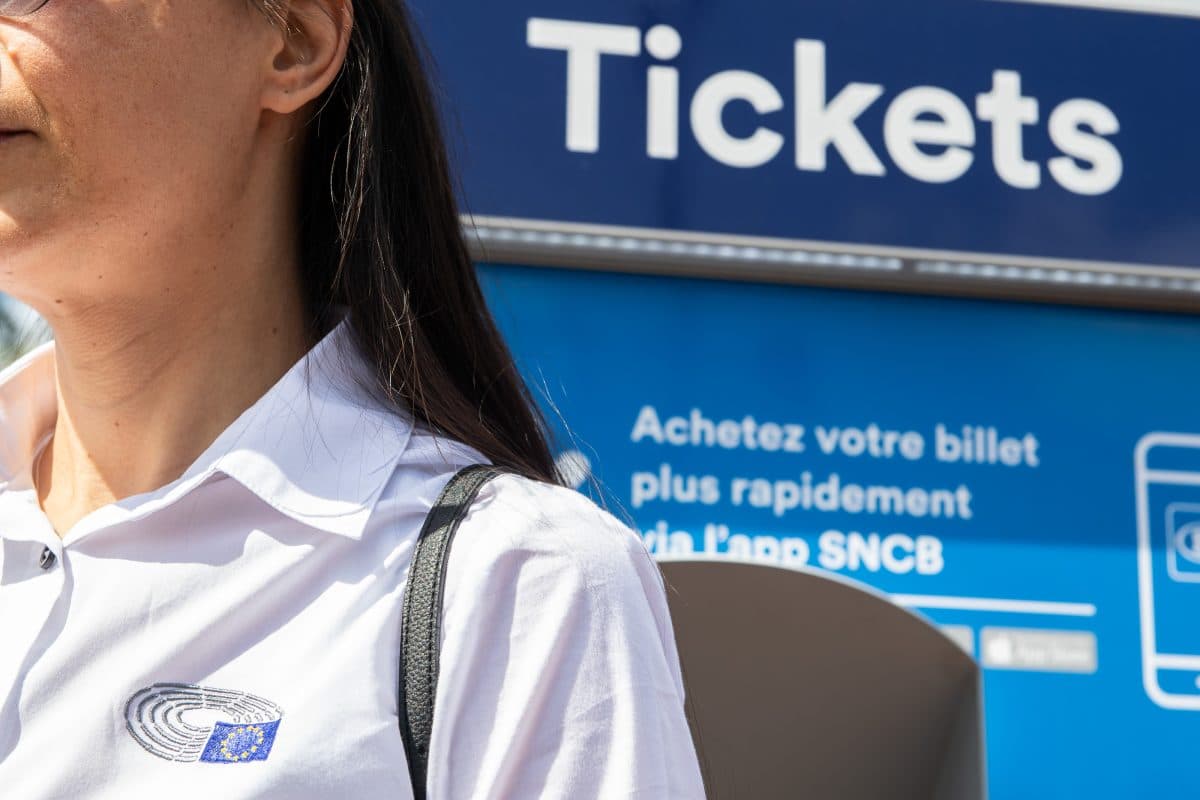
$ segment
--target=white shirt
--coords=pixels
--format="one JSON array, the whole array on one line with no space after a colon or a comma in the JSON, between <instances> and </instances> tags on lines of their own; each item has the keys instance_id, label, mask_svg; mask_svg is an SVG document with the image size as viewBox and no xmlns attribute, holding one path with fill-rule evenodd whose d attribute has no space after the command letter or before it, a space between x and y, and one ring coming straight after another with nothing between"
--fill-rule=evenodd
<instances>
[{"instance_id":1,"label":"white shirt","mask_svg":"<svg viewBox=\"0 0 1200 800\"><path fill-rule=\"evenodd\" d=\"M162 488L100 507L59 537L40 508L31 480L31 463L52 429L56 415L53 342L37 349L0 375L0 796L17 800L140 798L404 800L412 797L398 721L400 607L415 537L438 492L458 467L487 460L465 445L432 435L355 386L367 367L354 353L344 321L222 433L181 477ZM577 492L505 474L484 487L454 540L446 580L442 646L428 776L430 800L502 798L703 798L702 781L684 713L684 690L661 576L637 534Z\"/></svg>"}]
</instances>

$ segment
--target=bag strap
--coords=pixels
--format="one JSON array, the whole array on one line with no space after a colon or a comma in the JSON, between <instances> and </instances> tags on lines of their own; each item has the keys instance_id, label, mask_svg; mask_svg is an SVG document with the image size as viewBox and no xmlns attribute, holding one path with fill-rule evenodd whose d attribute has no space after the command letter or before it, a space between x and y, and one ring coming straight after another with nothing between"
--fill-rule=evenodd
<instances>
[{"instance_id":1,"label":"bag strap","mask_svg":"<svg viewBox=\"0 0 1200 800\"><path fill-rule=\"evenodd\" d=\"M440 627L446 566L453 535L485 482L507 470L493 465L476 464L461 469L447 483L427 517L417 539L403 599L399 686L399 721L415 800L425 800L428 759L439 663Z\"/></svg>"}]
</instances>

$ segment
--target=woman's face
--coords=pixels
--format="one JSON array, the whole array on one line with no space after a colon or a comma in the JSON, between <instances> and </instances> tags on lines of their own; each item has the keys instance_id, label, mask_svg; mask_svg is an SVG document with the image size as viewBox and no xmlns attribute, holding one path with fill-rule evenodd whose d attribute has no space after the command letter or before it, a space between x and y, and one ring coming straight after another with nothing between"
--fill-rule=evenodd
<instances>
[{"instance_id":1,"label":"woman's face","mask_svg":"<svg viewBox=\"0 0 1200 800\"><path fill-rule=\"evenodd\" d=\"M263 77L279 44L279 32L250 0L51 0L31 16L0 17L0 129L24 132L0 138L0 291L7 291L43 310L54 311L54 303L118 294L135 298L170 287L171 261L205 247L231 227L253 191L249 176L262 172L264 129L283 123L262 109ZM145 270L157 257L165 269Z\"/></svg>"}]
</instances>

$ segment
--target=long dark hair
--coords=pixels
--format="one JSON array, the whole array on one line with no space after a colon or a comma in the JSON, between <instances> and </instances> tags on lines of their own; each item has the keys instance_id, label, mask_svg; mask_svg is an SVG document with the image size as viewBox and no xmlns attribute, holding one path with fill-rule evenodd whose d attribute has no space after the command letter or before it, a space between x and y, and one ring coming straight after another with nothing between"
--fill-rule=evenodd
<instances>
[{"instance_id":1,"label":"long dark hair","mask_svg":"<svg viewBox=\"0 0 1200 800\"><path fill-rule=\"evenodd\" d=\"M494 462L536 479L558 483L544 423L485 304L463 235L446 148L426 68L428 58L403 0L353 0L353 25L346 58L338 77L317 103L317 110L307 127L302 169L302 278L312 335L325 332L335 306L348 306L355 342L373 366L378 391L438 432L472 446ZM277 0L253 0L276 23L285 23Z\"/></svg>"}]
</instances>

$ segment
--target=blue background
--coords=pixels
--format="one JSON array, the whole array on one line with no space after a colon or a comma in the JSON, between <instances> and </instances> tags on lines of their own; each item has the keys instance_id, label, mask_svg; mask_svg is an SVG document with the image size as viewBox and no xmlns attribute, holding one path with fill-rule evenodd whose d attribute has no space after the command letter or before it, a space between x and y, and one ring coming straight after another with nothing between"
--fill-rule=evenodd
<instances>
[{"instance_id":1,"label":"blue background","mask_svg":"<svg viewBox=\"0 0 1200 800\"><path fill-rule=\"evenodd\" d=\"M981 252L1200 267L1200 197L1195 186L1200 164L1194 133L1200 124L1194 81L1200 72L1200 20L979 0L924 0L894 4L880 0L690 0L527 0L499 3L414 1L415 11L437 61L468 207L475 214ZM883 115L899 92L920 84L946 88L974 111L976 94L991 90L993 70L1018 70L1024 95L1039 100L1039 122L1025 127L1025 157L1041 163L1042 186L1035 190L1012 189L997 176L991 162L991 125L976 120L975 162L965 176L949 184L927 184L907 176L890 160L882 140ZM644 52L637 58L606 56L602 61L600 150L593 154L569 152L565 143L566 54L526 46L526 25L530 16L650 28L664 22L680 31L684 49L671 64L681 70L680 157L668 162L645 154L646 68L658 62ZM889 171L885 178L854 175L831 146L826 172L799 171L795 165L793 42L801 37L826 42L828 99L849 82L881 83L886 92L859 118L859 128ZM687 108L702 80L728 69L752 70L770 80L784 97L785 109L760 119L743 103L731 103L724 118L732 133L746 136L760 123L783 133L787 145L770 164L749 170L724 166L703 152L691 134ZM1122 128L1111 140L1123 156L1124 176L1111 192L1092 198L1062 189L1049 174L1045 161L1058 154L1045 129L1051 111L1064 100L1080 97L1098 101L1116 113Z\"/></svg>"},{"instance_id":2,"label":"blue background","mask_svg":"<svg viewBox=\"0 0 1200 800\"><path fill-rule=\"evenodd\" d=\"M1142 688L1133 454L1137 441L1149 431L1200 432L1194 360L1200 352L1200 326L1193 317L483 264L484 287L526 375L568 445L586 451L616 510L643 531L660 522L697 534L711 521L750 535L803 535L811 542L826 528L940 537L947 567L937 576L844 572L889 592L1093 603L1098 613L1090 618L969 611L929 611L937 623L983 626L1089 631L1097 635L1099 670L1091 675L987 669L984 675L990 788L993 799L1200 797L1193 755L1200 733L1200 714L1155 706ZM986 253L1200 267L1199 129L1200 19L979 0L804 0L519 0L504 3L411 1L438 66L452 146L468 211L483 215ZM793 454L635 444L629 439L639 410L649 403L665 418L699 408L708 417L917 430L931 449L934 426L995 425L1004 436L1037 435L1041 464L1035 468L820 456ZM948 89L971 109L1000 69L1020 72L1023 95L1039 100L1039 123L1024 127L1024 156L1042 165L1037 190L1010 188L994 172L990 124L975 120L974 163L964 176L948 184L922 184L892 163L881 136L885 108L903 90L923 84ZM565 145L566 54L525 45L531 16L648 28L667 23L682 33L679 159L655 160L645 154L646 69L657 62L648 55L602 59L600 151L571 153ZM762 508L655 503L631 508L630 475L665 464L690 474L781 479L834 472L853 482L972 489L975 517L965 521L793 511L781 519ZM854 176L833 147L824 173L795 167L793 43L802 38L825 42L829 99L850 82L881 84L886 92L859 119L859 128L888 171L885 177ZM760 123L783 133L786 146L769 164L746 170L722 165L702 151L692 135L686 108L704 79L729 69L752 70L775 84L786 106L761 119L737 102L723 116L732 134L747 135ZM1123 178L1110 192L1090 198L1060 188L1045 166L1058 153L1046 132L1050 111L1071 97L1096 100L1114 111L1122 128L1109 138L1123 158ZM1155 608L1161 630L1182 650L1192 640L1194 601L1178 586Z\"/></svg>"},{"instance_id":3,"label":"blue background","mask_svg":"<svg viewBox=\"0 0 1200 800\"><path fill-rule=\"evenodd\" d=\"M1195 797L1200 791L1192 759L1200 736L1200 712L1163 710L1143 691L1139 642L1133 448L1150 431L1200 432L1194 359L1200 350L1200 328L1191 317L519 267L484 265L480 269L490 301L528 377L559 430L562 443L587 452L619 515L623 507L640 531L660 521L694 532L715 521L749 534L815 534L826 529L936 534L945 542L946 568L937 576L842 573L891 592L1095 603L1095 618L957 611L926 612L932 620L980 628L985 625L1094 631L1098 638L1098 672L1092 675L984 670L990 794L994 799ZM654 404L663 418L699 407L707 417L833 425L867 425L917 430L930 439L935 425L987 424L1011 435L1036 434L1040 442L1037 468L868 460L797 454L682 447L630 441L635 419L644 404ZM665 462L684 473L795 478L805 469L863 482L929 487L967 483L974 495L972 520L943 520L794 511L780 521L767 509L653 503L632 509L629 476ZM1194 602L1157 609L1161 628L1195 630Z\"/></svg>"}]
</instances>

